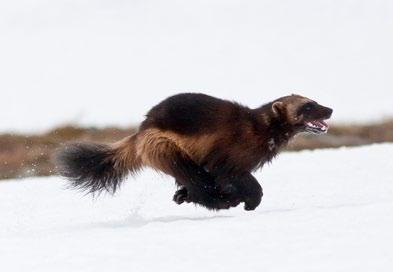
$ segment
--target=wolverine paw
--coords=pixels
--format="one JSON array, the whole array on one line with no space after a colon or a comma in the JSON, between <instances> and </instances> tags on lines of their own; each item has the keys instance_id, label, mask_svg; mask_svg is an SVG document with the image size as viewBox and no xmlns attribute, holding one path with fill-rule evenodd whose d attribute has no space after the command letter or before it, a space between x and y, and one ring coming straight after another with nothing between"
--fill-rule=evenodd
<instances>
[{"instance_id":1,"label":"wolverine paw","mask_svg":"<svg viewBox=\"0 0 393 272\"><path fill-rule=\"evenodd\" d=\"M255 210L257 206L255 205L251 205L247 203L245 203L244 208L244 210L249 211Z\"/></svg>"},{"instance_id":2,"label":"wolverine paw","mask_svg":"<svg viewBox=\"0 0 393 272\"><path fill-rule=\"evenodd\" d=\"M177 191L176 192L173 197L173 201L177 203L179 205L186 201L187 203L188 201L188 193L186 188L184 187L183 187Z\"/></svg>"},{"instance_id":3,"label":"wolverine paw","mask_svg":"<svg viewBox=\"0 0 393 272\"><path fill-rule=\"evenodd\" d=\"M260 200L258 201L248 199L244 201L245 205L244 203L244 210L249 211L255 210L259 205L261 201Z\"/></svg>"}]
</instances>

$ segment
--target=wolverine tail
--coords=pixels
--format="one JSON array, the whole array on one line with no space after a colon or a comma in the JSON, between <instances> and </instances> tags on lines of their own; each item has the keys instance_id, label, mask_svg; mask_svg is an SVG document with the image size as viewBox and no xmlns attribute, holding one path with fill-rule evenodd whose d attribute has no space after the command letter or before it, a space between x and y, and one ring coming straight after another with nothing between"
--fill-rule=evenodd
<instances>
[{"instance_id":1,"label":"wolverine tail","mask_svg":"<svg viewBox=\"0 0 393 272\"><path fill-rule=\"evenodd\" d=\"M111 193L115 193L121 183L129 173L135 173L141 167L141 163L136 153L136 134L122 140L112 145L99 144L93 143L75 143L67 145L64 149L57 154L56 161L57 172L71 181L73 187L88 191L90 193L99 193L103 191L107 191Z\"/></svg>"}]
</instances>

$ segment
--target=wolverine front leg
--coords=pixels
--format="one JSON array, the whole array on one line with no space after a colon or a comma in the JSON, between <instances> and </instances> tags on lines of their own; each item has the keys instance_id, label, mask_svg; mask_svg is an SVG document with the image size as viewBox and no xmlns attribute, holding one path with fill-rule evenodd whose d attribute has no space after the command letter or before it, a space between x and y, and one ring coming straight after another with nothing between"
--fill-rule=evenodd
<instances>
[{"instance_id":1,"label":"wolverine front leg","mask_svg":"<svg viewBox=\"0 0 393 272\"><path fill-rule=\"evenodd\" d=\"M243 175L242 175L238 184L238 189L242 199L245 203L244 208L246 210L253 210L257 207L258 207L261 202L263 194L263 191L261 186L255 178L250 174L252 173L247 173Z\"/></svg>"},{"instance_id":2,"label":"wolverine front leg","mask_svg":"<svg viewBox=\"0 0 393 272\"><path fill-rule=\"evenodd\" d=\"M261 201L263 194L262 188L256 179L249 173L244 173L239 175L222 175L216 178L217 181L222 192L228 196L226 197L232 201L233 205L238 204L241 202L245 202L244 209L247 210L253 210L258 207Z\"/></svg>"}]
</instances>

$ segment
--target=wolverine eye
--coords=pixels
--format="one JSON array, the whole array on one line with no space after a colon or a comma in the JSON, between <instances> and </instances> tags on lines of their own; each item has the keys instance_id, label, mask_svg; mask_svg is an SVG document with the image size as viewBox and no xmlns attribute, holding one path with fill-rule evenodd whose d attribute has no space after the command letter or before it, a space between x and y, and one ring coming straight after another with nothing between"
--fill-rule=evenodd
<instances>
[{"instance_id":1,"label":"wolverine eye","mask_svg":"<svg viewBox=\"0 0 393 272\"><path fill-rule=\"evenodd\" d=\"M310 111L315 108L315 107L314 103L310 102L308 103L306 103L302 108L304 109L302 110L306 112Z\"/></svg>"},{"instance_id":2,"label":"wolverine eye","mask_svg":"<svg viewBox=\"0 0 393 272\"><path fill-rule=\"evenodd\" d=\"M315 103L313 102L309 102L305 104L299 109L298 114L300 115L304 113L308 113L314 109L315 109Z\"/></svg>"},{"instance_id":3,"label":"wolverine eye","mask_svg":"<svg viewBox=\"0 0 393 272\"><path fill-rule=\"evenodd\" d=\"M307 112L312 110L312 106L310 105L308 105L304 108L305 109L303 110Z\"/></svg>"}]
</instances>

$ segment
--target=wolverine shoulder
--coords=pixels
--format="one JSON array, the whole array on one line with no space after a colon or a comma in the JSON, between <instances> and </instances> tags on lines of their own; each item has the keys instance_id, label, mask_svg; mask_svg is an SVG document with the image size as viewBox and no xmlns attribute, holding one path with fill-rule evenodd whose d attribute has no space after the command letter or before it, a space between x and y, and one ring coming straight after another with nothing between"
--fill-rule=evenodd
<instances>
[{"instance_id":1,"label":"wolverine shoulder","mask_svg":"<svg viewBox=\"0 0 393 272\"><path fill-rule=\"evenodd\" d=\"M182 134L188 134L209 133L222 127L230 119L233 112L239 111L239 105L226 100L199 93L182 93L170 97L164 100L160 103L152 108L147 114L146 119L142 124L143 129L155 127L164 130L170 130Z\"/></svg>"}]
</instances>

